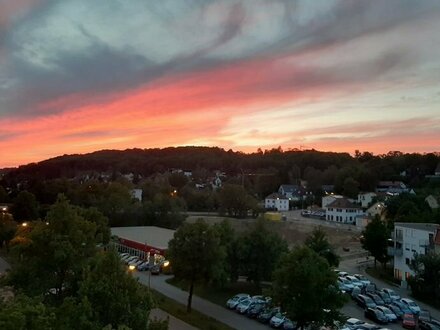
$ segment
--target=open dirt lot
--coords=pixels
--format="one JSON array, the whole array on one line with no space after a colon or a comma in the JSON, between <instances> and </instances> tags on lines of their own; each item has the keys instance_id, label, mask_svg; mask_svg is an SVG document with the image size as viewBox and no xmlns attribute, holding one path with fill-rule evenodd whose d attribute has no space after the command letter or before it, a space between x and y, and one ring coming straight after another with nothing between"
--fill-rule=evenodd
<instances>
[{"instance_id":1,"label":"open dirt lot","mask_svg":"<svg viewBox=\"0 0 440 330\"><path fill-rule=\"evenodd\" d=\"M287 221L275 222L271 221L267 221L269 229L277 233L288 242L291 247L304 242L306 238L316 227L320 226L326 233L330 242L336 249L337 253L343 257L346 257L364 252L361 247L359 240L360 232L349 226L345 226L337 227L324 221L301 217L298 212L287 214ZM254 219L239 219L208 215L189 215L186 221L193 222L198 219L202 218L209 223L217 223L222 221L227 218L237 232L242 232L248 230L257 221ZM348 248L350 251L344 251L343 248Z\"/></svg>"}]
</instances>

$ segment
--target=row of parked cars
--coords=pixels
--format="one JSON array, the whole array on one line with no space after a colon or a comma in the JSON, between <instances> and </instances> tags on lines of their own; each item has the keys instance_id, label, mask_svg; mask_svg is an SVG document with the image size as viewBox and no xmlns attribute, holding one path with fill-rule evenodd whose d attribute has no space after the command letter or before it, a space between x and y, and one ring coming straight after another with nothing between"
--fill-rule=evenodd
<instances>
[{"instance_id":1,"label":"row of parked cars","mask_svg":"<svg viewBox=\"0 0 440 330\"><path fill-rule=\"evenodd\" d=\"M245 293L241 293L234 296L226 302L226 307L250 318L253 318L262 323L269 324L271 327L286 330L291 330L296 329L296 323L286 317L285 313L283 313L279 307L272 307L271 304L272 299L270 297L266 297L259 295L255 296L251 296Z\"/></svg>"},{"instance_id":2,"label":"row of parked cars","mask_svg":"<svg viewBox=\"0 0 440 330\"><path fill-rule=\"evenodd\" d=\"M403 298L393 290L388 288L378 289L376 285L368 280L365 276L358 274L350 274L336 270L338 277L338 285L340 290L349 294L356 303L358 305L364 309L364 316L370 320L382 325L395 322L402 322L403 327L409 329L414 329L420 327L426 330L440 330L435 320L431 318L428 311L424 311L412 300L407 298ZM350 319L348 326L350 330L358 329L356 325L364 324L364 322L354 319ZM365 330L362 326L360 329Z\"/></svg>"},{"instance_id":3,"label":"row of parked cars","mask_svg":"<svg viewBox=\"0 0 440 330\"><path fill-rule=\"evenodd\" d=\"M150 270L152 275L158 275L160 272L160 266L156 264L152 264L148 261L141 259L137 256L133 256L128 253L119 253L119 255L122 261L126 264L132 269L136 269L139 271L145 271Z\"/></svg>"}]
</instances>

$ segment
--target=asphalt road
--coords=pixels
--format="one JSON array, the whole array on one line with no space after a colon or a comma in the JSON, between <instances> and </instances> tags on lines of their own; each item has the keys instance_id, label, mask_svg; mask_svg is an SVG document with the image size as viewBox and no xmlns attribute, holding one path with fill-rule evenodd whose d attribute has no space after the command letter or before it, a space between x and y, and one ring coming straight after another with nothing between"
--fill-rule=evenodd
<instances>
[{"instance_id":1,"label":"asphalt road","mask_svg":"<svg viewBox=\"0 0 440 330\"><path fill-rule=\"evenodd\" d=\"M235 329L242 330L267 330L268 327L253 320L229 310L225 307L223 307L208 301L194 295L192 302L192 308L225 324ZM165 282L167 278L172 276L158 275L160 276L151 276L151 288L156 290L168 297L182 304L186 305L188 296L188 293ZM135 272L134 274L142 284L148 286L148 273Z\"/></svg>"}]
</instances>

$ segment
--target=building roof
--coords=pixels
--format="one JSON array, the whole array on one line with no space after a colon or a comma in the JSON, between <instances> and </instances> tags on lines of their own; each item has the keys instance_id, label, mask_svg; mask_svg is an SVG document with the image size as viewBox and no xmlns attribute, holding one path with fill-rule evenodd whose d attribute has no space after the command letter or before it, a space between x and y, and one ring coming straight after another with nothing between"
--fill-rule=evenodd
<instances>
[{"instance_id":1,"label":"building roof","mask_svg":"<svg viewBox=\"0 0 440 330\"><path fill-rule=\"evenodd\" d=\"M280 190L281 188L287 193L293 193L301 189L301 187L297 185L292 185L284 184L280 186Z\"/></svg>"},{"instance_id":2,"label":"building roof","mask_svg":"<svg viewBox=\"0 0 440 330\"><path fill-rule=\"evenodd\" d=\"M273 193L269 195L264 199L281 199L288 200L288 198L283 195L282 195L278 193Z\"/></svg>"},{"instance_id":3,"label":"building roof","mask_svg":"<svg viewBox=\"0 0 440 330\"><path fill-rule=\"evenodd\" d=\"M396 226L413 229L419 230L423 230L427 231L436 232L436 230L440 228L440 225L431 223L407 223L397 222L394 224L396 228Z\"/></svg>"},{"instance_id":4,"label":"building roof","mask_svg":"<svg viewBox=\"0 0 440 330\"><path fill-rule=\"evenodd\" d=\"M137 226L135 227L111 227L111 234L119 237L125 239L155 247L161 249L168 249L168 242L173 238L175 230L167 229L154 226Z\"/></svg>"},{"instance_id":5,"label":"building roof","mask_svg":"<svg viewBox=\"0 0 440 330\"><path fill-rule=\"evenodd\" d=\"M404 188L407 186L401 181L381 181L376 185L379 187L389 187L400 188Z\"/></svg>"},{"instance_id":6,"label":"building roof","mask_svg":"<svg viewBox=\"0 0 440 330\"><path fill-rule=\"evenodd\" d=\"M336 198L334 201L327 205L327 207L337 208L348 209L359 209L361 208L357 205L349 201L348 199L344 198Z\"/></svg>"}]
</instances>

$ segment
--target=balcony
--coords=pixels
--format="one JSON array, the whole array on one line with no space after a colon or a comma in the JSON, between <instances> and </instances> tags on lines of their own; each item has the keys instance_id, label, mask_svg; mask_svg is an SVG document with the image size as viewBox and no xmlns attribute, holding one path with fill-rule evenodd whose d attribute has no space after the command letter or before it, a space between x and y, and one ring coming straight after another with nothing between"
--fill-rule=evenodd
<instances>
[{"instance_id":1,"label":"balcony","mask_svg":"<svg viewBox=\"0 0 440 330\"><path fill-rule=\"evenodd\" d=\"M402 248L388 247L387 250L388 255L391 256L395 256L399 257L403 255L403 250Z\"/></svg>"}]
</instances>

